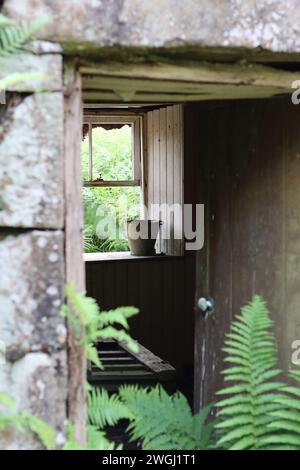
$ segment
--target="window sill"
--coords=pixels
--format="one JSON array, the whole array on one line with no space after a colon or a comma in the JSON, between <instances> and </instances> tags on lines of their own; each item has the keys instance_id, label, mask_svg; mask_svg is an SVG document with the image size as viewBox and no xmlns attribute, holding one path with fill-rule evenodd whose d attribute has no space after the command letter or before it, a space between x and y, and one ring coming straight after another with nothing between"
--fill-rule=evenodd
<instances>
[{"instance_id":1,"label":"window sill","mask_svg":"<svg viewBox=\"0 0 300 470\"><path fill-rule=\"evenodd\" d=\"M121 261L154 260L174 259L174 256L169 256L164 254L160 254L149 256L137 256L133 255L129 252L109 252L107 253L84 253L83 256L84 262L91 262L114 261Z\"/></svg>"}]
</instances>

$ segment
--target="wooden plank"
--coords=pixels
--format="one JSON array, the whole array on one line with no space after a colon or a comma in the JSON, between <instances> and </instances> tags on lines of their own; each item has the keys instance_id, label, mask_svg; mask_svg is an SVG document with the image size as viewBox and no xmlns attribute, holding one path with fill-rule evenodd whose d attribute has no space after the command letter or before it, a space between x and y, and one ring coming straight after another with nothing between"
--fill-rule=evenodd
<instances>
[{"instance_id":1,"label":"wooden plank","mask_svg":"<svg viewBox=\"0 0 300 470\"><path fill-rule=\"evenodd\" d=\"M183 82L246 85L250 84L254 87L277 87L289 90L293 81L298 79L297 72L290 72L261 65L249 64L231 64L191 63L183 65L157 63L153 64L136 64L107 62L99 64L81 61L80 72L84 75L94 75L108 77L121 77L133 79L170 81L170 77L172 77L172 81Z\"/></svg>"},{"instance_id":2,"label":"wooden plank","mask_svg":"<svg viewBox=\"0 0 300 470\"><path fill-rule=\"evenodd\" d=\"M286 227L285 212L286 194L285 173L286 167L285 128L290 126L288 113L284 104L276 101L267 101L260 103L256 103L256 115L253 125L257 126L256 154L255 197L257 201L255 259L255 266L254 291L263 295L268 304L274 323L276 337L281 344L284 339L284 332L288 323L286 316L287 312L286 291L286 268L285 249ZM281 365L289 365L289 352L280 348Z\"/></svg>"},{"instance_id":3,"label":"wooden plank","mask_svg":"<svg viewBox=\"0 0 300 470\"><path fill-rule=\"evenodd\" d=\"M176 370L170 364L164 361L140 344L138 345L140 350L136 353L131 351L128 347L126 343L121 342L120 345L134 357L140 362L147 367L154 373L160 375L165 375L166 372L173 374Z\"/></svg>"},{"instance_id":4,"label":"wooden plank","mask_svg":"<svg viewBox=\"0 0 300 470\"><path fill-rule=\"evenodd\" d=\"M81 194L80 189L82 185L81 172L81 146L82 124L81 117L82 113L81 104L81 82L79 73L73 74L72 64L65 74L66 84L65 107L65 142L64 146L65 160L65 241L66 283L73 283L76 290L81 292L85 290L85 280L84 265L82 257L83 247L82 233L83 223L83 216ZM69 394L68 407L69 417L73 424L74 438L80 443L85 443L85 428L86 424L85 397L86 361L83 346L78 345L69 329L68 341L69 375Z\"/></svg>"},{"instance_id":5,"label":"wooden plank","mask_svg":"<svg viewBox=\"0 0 300 470\"><path fill-rule=\"evenodd\" d=\"M142 144L142 119L140 115L136 120L136 121L133 127L133 138L132 155L133 175L134 179L139 181L140 184L141 182L141 166Z\"/></svg>"},{"instance_id":6,"label":"wooden plank","mask_svg":"<svg viewBox=\"0 0 300 470\"><path fill-rule=\"evenodd\" d=\"M115 283L116 295L118 299L118 306L124 306L128 305L127 291L128 269L128 263L120 263L119 265L115 264L114 263L115 269ZM129 324L131 323L129 319Z\"/></svg>"},{"instance_id":7,"label":"wooden plank","mask_svg":"<svg viewBox=\"0 0 300 470\"><path fill-rule=\"evenodd\" d=\"M99 353L102 358L103 355L103 359L105 358L109 359L108 358L112 356L117 357L121 357L126 356L126 357L128 356L126 352L126 351L119 349L121 350L100 350Z\"/></svg>"},{"instance_id":8,"label":"wooden plank","mask_svg":"<svg viewBox=\"0 0 300 470\"><path fill-rule=\"evenodd\" d=\"M215 139L211 138L210 131L213 126L212 119L214 115L213 111L210 107L197 105L198 109L195 115L197 126L202 131L194 135L194 147L196 166L196 172L198 179L196 201L205 204L205 243L203 249L198 251L196 255L196 284L195 301L201 296L210 296L210 252L211 242L210 235L211 213L210 188L210 161L211 149ZM208 344L210 336L210 325L209 321L204 320L195 307L195 336L194 359L194 411L197 412L204 404L210 400L212 392L210 387L209 374L206 379L206 371L210 369L210 364L213 352L209 349Z\"/></svg>"},{"instance_id":9,"label":"wooden plank","mask_svg":"<svg viewBox=\"0 0 300 470\"><path fill-rule=\"evenodd\" d=\"M159 220L160 214L159 215L160 193L160 110L154 110L153 113L153 175L153 201L154 207L152 212L154 220ZM161 242L159 236L155 245L156 249L156 253L161 253Z\"/></svg>"},{"instance_id":10,"label":"wooden plank","mask_svg":"<svg viewBox=\"0 0 300 470\"><path fill-rule=\"evenodd\" d=\"M119 301L117 288L116 283L116 271L118 267L115 263L111 262L107 262L105 266L103 281L103 293L104 297L101 301L102 309L109 310L120 306Z\"/></svg>"},{"instance_id":11,"label":"wooden plank","mask_svg":"<svg viewBox=\"0 0 300 470\"><path fill-rule=\"evenodd\" d=\"M285 367L292 367L291 361L292 347L292 343L300 338L300 323L299 316L300 294L299 288L300 282L300 220L299 213L300 191L299 178L300 180L300 161L299 157L300 149L299 127L300 123L300 116L298 106L294 106L291 102L286 101L279 116L282 116L281 123L283 123L284 172L283 177L284 193L283 204L284 230L283 234L284 240L284 251L285 295L283 299L284 307L278 314L282 317L283 329L280 333L280 353Z\"/></svg>"},{"instance_id":12,"label":"wooden plank","mask_svg":"<svg viewBox=\"0 0 300 470\"><path fill-rule=\"evenodd\" d=\"M174 215L174 252L171 254L178 255L183 255L184 250L183 241L183 108L181 104L174 107L174 133L173 131L174 139L174 194L173 198L174 206L176 209Z\"/></svg>"},{"instance_id":13,"label":"wooden plank","mask_svg":"<svg viewBox=\"0 0 300 470\"><path fill-rule=\"evenodd\" d=\"M117 89L121 87L123 92L131 92L133 97L129 101L135 99L137 95L147 92L147 91L158 95L161 94L172 94L170 93L189 95L213 94L217 91L217 87L216 83L210 84L210 83L190 81L177 81L170 75L167 80L130 78L93 75L82 75L83 89L90 92L94 92L94 90L100 90L104 91L109 90L118 95ZM239 84L239 86L245 89L250 89L249 84L245 83L246 84ZM225 89L232 89L232 84L225 84ZM264 83L263 88L267 87ZM278 88L273 85L272 88Z\"/></svg>"},{"instance_id":14,"label":"wooden plank","mask_svg":"<svg viewBox=\"0 0 300 470\"><path fill-rule=\"evenodd\" d=\"M119 364L122 368L123 364L130 363L134 362L134 359L128 356L124 350L124 354L120 356L120 353L117 355L111 357L106 355L102 355L102 352L99 353L99 355L101 359L102 364L104 365L113 363L118 364Z\"/></svg>"},{"instance_id":15,"label":"wooden plank","mask_svg":"<svg viewBox=\"0 0 300 470\"><path fill-rule=\"evenodd\" d=\"M167 106L167 137L166 135L167 142L167 167L168 169L166 177L167 181L166 182L167 189L166 202L169 206L173 205L174 201L174 106ZM170 235L168 242L166 245L167 253L170 254L174 254L174 214L175 213L171 212L168 217L166 221Z\"/></svg>"},{"instance_id":16,"label":"wooden plank","mask_svg":"<svg viewBox=\"0 0 300 470\"><path fill-rule=\"evenodd\" d=\"M153 374L151 371L143 370L138 370L130 371L132 370L124 371L120 370L116 371L95 371L92 376L90 380L94 381L100 378L101 382L112 380L117 380L120 384L124 380L128 379L133 380L140 380L143 378L153 378Z\"/></svg>"},{"instance_id":17,"label":"wooden plank","mask_svg":"<svg viewBox=\"0 0 300 470\"><path fill-rule=\"evenodd\" d=\"M161 244L157 241L157 251L162 249L168 255L179 256L183 254L183 235L179 240L174 241L174 222L176 217L176 225L177 233L182 231L183 195L183 137L182 106L179 105L149 112L147 114L150 118L149 125L152 125L154 144L149 144L152 137L152 133L148 145L148 182L151 187L148 198L149 204L154 203L164 207L164 211L157 210L150 215L156 219L160 218L163 221L162 232L166 236L170 232L170 239ZM173 208L175 202L177 206L174 215Z\"/></svg>"},{"instance_id":18,"label":"wooden plank","mask_svg":"<svg viewBox=\"0 0 300 470\"><path fill-rule=\"evenodd\" d=\"M141 198L142 208L141 213L141 217L147 218L147 212L148 190L148 170L147 172L148 164L148 146L147 141L148 137L147 122L147 113L143 113L141 120L141 138L142 136L141 155Z\"/></svg>"},{"instance_id":19,"label":"wooden plank","mask_svg":"<svg viewBox=\"0 0 300 470\"><path fill-rule=\"evenodd\" d=\"M130 324L130 332L133 338L139 338L139 333L143 328L144 324L143 319L143 312L140 308L140 296L143 295L142 287L141 285L142 281L140 277L140 273L137 268L136 263L128 262L127 267L127 272L128 274L126 283L128 304L136 307L139 309L139 313L132 318Z\"/></svg>"},{"instance_id":20,"label":"wooden plank","mask_svg":"<svg viewBox=\"0 0 300 470\"><path fill-rule=\"evenodd\" d=\"M136 371L140 371L142 366L138 363L124 363L120 361L116 361L116 363L111 363L103 362L104 370L105 373L113 371L115 372L119 371L123 373L129 372L131 373Z\"/></svg>"},{"instance_id":21,"label":"wooden plank","mask_svg":"<svg viewBox=\"0 0 300 470\"><path fill-rule=\"evenodd\" d=\"M160 116L159 127L160 127L159 134L159 151L160 155L159 168L159 174L160 178L159 185L159 197L161 205L166 204L167 200L167 170L168 172L167 163L167 150L166 146L167 142L167 120L166 108L162 108L159 112ZM167 228L166 225L166 215L162 213L159 218L164 222L160 228L160 250L162 253L166 253L165 233Z\"/></svg>"},{"instance_id":22,"label":"wooden plank","mask_svg":"<svg viewBox=\"0 0 300 470\"><path fill-rule=\"evenodd\" d=\"M148 215L147 213L148 218L153 218L153 215L151 205L154 199L154 180L153 176L154 170L154 165L153 154L154 150L153 143L154 145L153 136L153 112L148 112L146 120L147 130L147 154L148 156L146 164L147 164L146 169L147 177L146 175L147 183L147 197L146 202Z\"/></svg>"},{"instance_id":23,"label":"wooden plank","mask_svg":"<svg viewBox=\"0 0 300 470\"><path fill-rule=\"evenodd\" d=\"M224 85L221 87L218 85L211 88L211 87L201 93L196 94L181 93L179 88L179 93L154 93L145 91L137 93L130 100L124 99L123 101L135 103L147 102L151 103L155 102L160 103L176 103L193 102L217 100L249 99L260 98L267 98L272 96L285 94L288 95L291 93L291 88L270 88L246 86L234 86ZM100 91L83 91L83 96L84 102L120 102L120 96L112 91L98 90Z\"/></svg>"}]
</instances>

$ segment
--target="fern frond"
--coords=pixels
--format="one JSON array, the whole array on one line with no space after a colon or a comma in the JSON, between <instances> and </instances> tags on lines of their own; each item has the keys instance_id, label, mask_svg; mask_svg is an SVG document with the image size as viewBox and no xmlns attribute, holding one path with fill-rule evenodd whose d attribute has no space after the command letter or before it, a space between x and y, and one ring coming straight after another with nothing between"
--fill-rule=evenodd
<instances>
[{"instance_id":1,"label":"fern frond","mask_svg":"<svg viewBox=\"0 0 300 470\"><path fill-rule=\"evenodd\" d=\"M282 446L287 444L295 450L300 450L300 386L286 385L281 389L281 393L274 398L274 402L278 405L278 409L272 412L271 415L272 419L269 424L269 428L274 432L264 440L265 443L278 446ZM290 372L290 377L300 383L300 371L296 370Z\"/></svg>"},{"instance_id":2,"label":"fern frond","mask_svg":"<svg viewBox=\"0 0 300 470\"><path fill-rule=\"evenodd\" d=\"M219 408L218 415L221 419L216 426L219 435L218 446L233 449L259 449L272 443L269 438L272 433L271 426L273 419L270 413L275 413L281 406L275 399L284 387L283 383L274 379L280 375L281 370L276 367L277 361L277 354L274 336L271 330L272 324L266 304L260 296L254 296L251 302L241 310L241 314L236 317L231 326L231 331L226 337L224 352L226 353L225 362L235 364L223 371L225 381L233 381L233 385L226 387L217 393L228 396L215 405Z\"/></svg>"},{"instance_id":3,"label":"fern frond","mask_svg":"<svg viewBox=\"0 0 300 470\"><path fill-rule=\"evenodd\" d=\"M131 307L122 307L106 312L101 312L95 299L86 296L85 294L76 292L71 284L65 285L65 291L69 304L62 307L61 312L62 316L67 318L69 325L72 330L74 336L80 344L85 345L86 355L87 359L94 363L97 367L102 368L101 362L94 345L96 341L103 339L113 339L126 342L129 348L134 352L138 351L137 343L132 339L126 331L128 327L127 319L138 313L138 309ZM115 323L126 329L118 329L112 326Z\"/></svg>"},{"instance_id":4,"label":"fern frond","mask_svg":"<svg viewBox=\"0 0 300 470\"><path fill-rule=\"evenodd\" d=\"M101 316L99 318L99 327L103 327L114 324L120 324L123 328L128 329L129 327L127 320L138 313L138 309L134 307L119 307L113 310L101 312Z\"/></svg>"},{"instance_id":5,"label":"fern frond","mask_svg":"<svg viewBox=\"0 0 300 470\"><path fill-rule=\"evenodd\" d=\"M55 445L54 431L47 423L25 411L18 412L15 402L10 396L0 391L0 404L2 409L0 411L0 432L5 430L9 426L15 428L19 432L23 433L27 430L32 431L38 438L47 451L54 449Z\"/></svg>"},{"instance_id":6,"label":"fern frond","mask_svg":"<svg viewBox=\"0 0 300 470\"><path fill-rule=\"evenodd\" d=\"M2 14L0 14L0 28L2 28L7 26L11 26L16 24L15 21Z\"/></svg>"},{"instance_id":7,"label":"fern frond","mask_svg":"<svg viewBox=\"0 0 300 470\"><path fill-rule=\"evenodd\" d=\"M88 424L87 429L87 446L86 450L104 450L108 451L113 450L121 450L122 446L121 445L116 448L115 444L109 441L106 437L104 432L98 430L97 427Z\"/></svg>"},{"instance_id":8,"label":"fern frond","mask_svg":"<svg viewBox=\"0 0 300 470\"><path fill-rule=\"evenodd\" d=\"M47 451L48 450L53 450L55 447L55 437L53 428L43 421L38 418L34 416L29 415L25 414L24 419L25 425L37 436Z\"/></svg>"},{"instance_id":9,"label":"fern frond","mask_svg":"<svg viewBox=\"0 0 300 470\"><path fill-rule=\"evenodd\" d=\"M93 388L93 390L88 393L87 398L88 419L90 424L95 426L100 429L107 425L112 426L116 424L119 420L124 419L130 419L132 416L128 408L124 405L116 394L109 396L107 390L103 389L99 389Z\"/></svg>"},{"instance_id":10,"label":"fern frond","mask_svg":"<svg viewBox=\"0 0 300 470\"><path fill-rule=\"evenodd\" d=\"M123 330L117 330L116 328L112 327L107 327L102 330L98 330L92 337L93 340L98 339L114 339L117 341L121 342L125 342L130 350L134 352L138 352L138 346L135 340L132 339L128 333L127 333Z\"/></svg>"},{"instance_id":11,"label":"fern frond","mask_svg":"<svg viewBox=\"0 0 300 470\"><path fill-rule=\"evenodd\" d=\"M189 405L186 399L179 391L170 397L161 386L150 389L141 389L135 386L124 386L119 389L119 394L123 402L128 408L132 415L131 421L128 428L132 440L142 440L142 446L144 450L184 450L207 449L211 444L210 440L212 427L204 425L210 409L208 406L195 416L192 415Z\"/></svg>"},{"instance_id":12,"label":"fern frond","mask_svg":"<svg viewBox=\"0 0 300 470\"><path fill-rule=\"evenodd\" d=\"M29 23L25 22L18 24L10 20L2 15L0 19L0 56L8 56L18 51L28 42L34 38L36 33L41 29L49 22L49 17L38 20L35 20Z\"/></svg>"}]
</instances>

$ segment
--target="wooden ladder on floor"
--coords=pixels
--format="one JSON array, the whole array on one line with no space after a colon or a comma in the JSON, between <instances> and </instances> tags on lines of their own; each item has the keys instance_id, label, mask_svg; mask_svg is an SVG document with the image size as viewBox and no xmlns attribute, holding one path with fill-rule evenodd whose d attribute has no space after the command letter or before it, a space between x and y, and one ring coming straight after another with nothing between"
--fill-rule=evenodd
<instances>
[{"instance_id":1,"label":"wooden ladder on floor","mask_svg":"<svg viewBox=\"0 0 300 470\"><path fill-rule=\"evenodd\" d=\"M176 370L169 363L163 360L138 343L139 350L137 353L133 353L124 342L120 343L114 340L100 340L97 344L98 355L104 367L103 371L94 365L89 368L88 377L88 382L95 386L102 386L111 392L115 391L123 384L137 384L143 386L148 386L160 383L166 388L171 391L175 390Z\"/></svg>"}]
</instances>

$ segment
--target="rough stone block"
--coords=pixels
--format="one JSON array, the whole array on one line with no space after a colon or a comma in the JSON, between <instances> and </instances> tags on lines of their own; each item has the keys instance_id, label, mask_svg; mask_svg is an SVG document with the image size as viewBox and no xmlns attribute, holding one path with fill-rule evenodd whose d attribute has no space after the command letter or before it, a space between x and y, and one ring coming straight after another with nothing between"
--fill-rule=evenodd
<instances>
[{"instance_id":1,"label":"rough stone block","mask_svg":"<svg viewBox=\"0 0 300 470\"><path fill-rule=\"evenodd\" d=\"M0 366L0 375L1 391L6 393L15 400L18 411L26 411L48 423L54 429L55 435L55 441L57 448L62 447L65 441L65 433L67 420L66 411L67 389L67 360L65 351L50 355L43 353L32 353L28 354L18 361L14 363L7 362L6 364ZM43 449L42 445L38 438L28 430L23 433L18 432L14 429L8 427L0 436L0 448L3 450L14 450Z\"/></svg>"},{"instance_id":2,"label":"rough stone block","mask_svg":"<svg viewBox=\"0 0 300 470\"><path fill-rule=\"evenodd\" d=\"M8 227L41 228L63 228L64 199L63 188L63 121L64 117L63 96L61 92L33 94L22 99L13 96L3 111L0 128L0 226Z\"/></svg>"},{"instance_id":3,"label":"rough stone block","mask_svg":"<svg viewBox=\"0 0 300 470\"><path fill-rule=\"evenodd\" d=\"M55 15L58 11L62 15L50 23L40 32L41 38L76 46L82 51L90 45L99 47L117 45L140 47L162 47L166 48L188 46L224 48L238 48L242 47L250 49L260 48L275 52L300 52L299 0L250 0L246 1L236 0L223 0L212 4L211 0L154 0L150 1L132 0L113 1L101 0L81 0L80 2L72 0L53 0L49 2L42 0L5 0L3 10L15 19L29 19Z\"/></svg>"},{"instance_id":4,"label":"rough stone block","mask_svg":"<svg viewBox=\"0 0 300 470\"><path fill-rule=\"evenodd\" d=\"M15 55L14 60L12 60L10 56L6 57L0 57L0 80L12 74L22 74L25 78L29 74L34 74L35 78L32 80L27 80L6 86L6 91L34 92L41 91L57 91L62 90L62 56L57 54L40 55L42 56L27 53L20 53ZM38 45L31 46L36 49Z\"/></svg>"},{"instance_id":5,"label":"rough stone block","mask_svg":"<svg viewBox=\"0 0 300 470\"><path fill-rule=\"evenodd\" d=\"M63 246L63 233L59 231L34 231L20 234L1 234L0 244L0 339L5 346L7 360L13 362L18 360L28 352L37 351L49 352L64 349L66 340L66 331L64 320L59 313L63 301L64 271Z\"/></svg>"}]
</instances>

